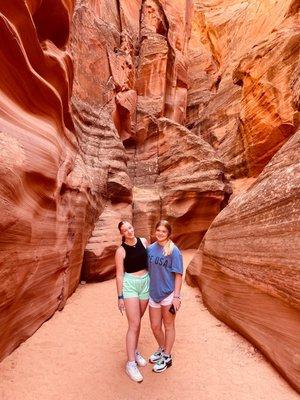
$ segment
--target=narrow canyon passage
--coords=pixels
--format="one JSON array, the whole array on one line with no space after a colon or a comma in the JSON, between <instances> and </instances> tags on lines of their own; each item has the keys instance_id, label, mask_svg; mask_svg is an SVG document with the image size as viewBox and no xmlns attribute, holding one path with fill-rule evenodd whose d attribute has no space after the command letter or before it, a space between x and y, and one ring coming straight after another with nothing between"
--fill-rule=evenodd
<instances>
[{"instance_id":1,"label":"narrow canyon passage","mask_svg":"<svg viewBox=\"0 0 300 400\"><path fill-rule=\"evenodd\" d=\"M0 364L0 400L94 400L105 399L136 400L141 399L166 400L187 398L191 400L225 400L229 399L250 400L295 400L300 398L259 353L246 341L211 315L203 304L198 290L183 284L183 304L177 320L177 338L173 352L174 360L173 366L162 374L153 374L150 365L141 369L145 379L142 384L132 383L124 372L125 356L124 342L126 327L126 318L121 316L116 307L115 280L101 283L81 285L68 301L63 311L57 313L48 321L30 338ZM140 348L143 355L149 356L156 346L151 333L147 314L145 314L141 335ZM184 255L186 266L193 253L187 250Z\"/></svg>"}]
</instances>

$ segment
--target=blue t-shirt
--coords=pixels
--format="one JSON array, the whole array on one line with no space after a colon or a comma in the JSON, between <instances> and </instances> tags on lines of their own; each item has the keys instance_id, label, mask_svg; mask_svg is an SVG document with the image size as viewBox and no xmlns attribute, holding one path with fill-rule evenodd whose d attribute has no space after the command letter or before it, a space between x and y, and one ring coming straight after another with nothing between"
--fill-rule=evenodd
<instances>
[{"instance_id":1,"label":"blue t-shirt","mask_svg":"<svg viewBox=\"0 0 300 400\"><path fill-rule=\"evenodd\" d=\"M163 251L163 247L155 242L147 248L148 258L148 264L150 279L150 296L156 303L160 302L167 297L174 291L175 285L175 273L183 274L183 261L181 253L175 244L172 253L168 256L164 256Z\"/></svg>"}]
</instances>

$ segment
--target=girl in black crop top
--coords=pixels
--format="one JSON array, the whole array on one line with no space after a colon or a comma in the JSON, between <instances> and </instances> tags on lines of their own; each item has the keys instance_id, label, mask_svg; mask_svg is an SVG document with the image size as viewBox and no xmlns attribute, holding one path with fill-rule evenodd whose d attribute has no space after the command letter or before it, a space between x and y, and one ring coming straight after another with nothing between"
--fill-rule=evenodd
<instances>
[{"instance_id":1,"label":"girl in black crop top","mask_svg":"<svg viewBox=\"0 0 300 400\"><path fill-rule=\"evenodd\" d=\"M128 328L126 338L126 347L128 360L126 364L126 372L132 380L142 382L143 378L138 368L146 365L147 361L141 356L137 349L137 345L140 331L141 319L146 309L149 298L149 280L147 256L147 239L135 237L133 225L126 221L119 222L118 228L122 236L122 244L117 250L115 255L116 269L116 280L118 296L118 307L121 313L125 311L128 321Z\"/></svg>"},{"instance_id":2,"label":"girl in black crop top","mask_svg":"<svg viewBox=\"0 0 300 400\"><path fill-rule=\"evenodd\" d=\"M124 240L121 246L125 249L124 267L124 271L128 273L132 273L137 272L141 270L148 269L147 262L147 252L145 246L140 238L135 238L137 244L133 245L128 245Z\"/></svg>"}]
</instances>

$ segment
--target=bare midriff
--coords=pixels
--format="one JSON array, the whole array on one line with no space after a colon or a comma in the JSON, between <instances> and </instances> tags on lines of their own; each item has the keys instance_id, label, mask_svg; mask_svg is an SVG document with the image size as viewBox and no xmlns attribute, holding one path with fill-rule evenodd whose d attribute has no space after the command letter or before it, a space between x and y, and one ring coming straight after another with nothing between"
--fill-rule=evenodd
<instances>
[{"instance_id":1,"label":"bare midriff","mask_svg":"<svg viewBox=\"0 0 300 400\"><path fill-rule=\"evenodd\" d=\"M143 269L141 270L140 270L136 272L132 272L129 274L137 276L141 276L145 275L148 271L147 269Z\"/></svg>"}]
</instances>

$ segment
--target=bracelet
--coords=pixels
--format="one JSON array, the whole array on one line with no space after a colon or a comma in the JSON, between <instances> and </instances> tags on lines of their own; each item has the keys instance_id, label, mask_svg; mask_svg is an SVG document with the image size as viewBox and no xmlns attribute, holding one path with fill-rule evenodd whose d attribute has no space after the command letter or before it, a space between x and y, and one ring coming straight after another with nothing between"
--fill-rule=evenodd
<instances>
[{"instance_id":1,"label":"bracelet","mask_svg":"<svg viewBox=\"0 0 300 400\"><path fill-rule=\"evenodd\" d=\"M123 294L119 295L118 296L119 301L120 299L124 299L124 298Z\"/></svg>"}]
</instances>

